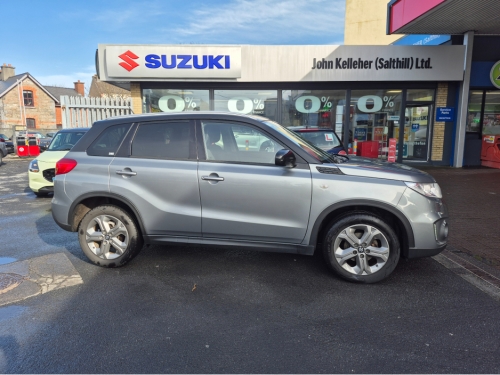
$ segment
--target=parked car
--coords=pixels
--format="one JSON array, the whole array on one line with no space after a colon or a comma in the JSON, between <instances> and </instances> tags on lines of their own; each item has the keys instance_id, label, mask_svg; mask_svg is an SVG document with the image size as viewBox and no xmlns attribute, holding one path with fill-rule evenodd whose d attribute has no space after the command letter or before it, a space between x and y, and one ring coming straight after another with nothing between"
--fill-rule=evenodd
<instances>
[{"instance_id":1,"label":"parked car","mask_svg":"<svg viewBox=\"0 0 500 375\"><path fill-rule=\"evenodd\" d=\"M57 132L49 132L44 135L48 138L53 138Z\"/></svg>"},{"instance_id":2,"label":"parked car","mask_svg":"<svg viewBox=\"0 0 500 375\"><path fill-rule=\"evenodd\" d=\"M303 138L307 141L327 152L333 154L344 155L348 155L344 147L342 142L337 135L333 130L329 128L310 127L302 126L297 127L289 127L289 129L299 134Z\"/></svg>"},{"instance_id":3,"label":"parked car","mask_svg":"<svg viewBox=\"0 0 500 375\"><path fill-rule=\"evenodd\" d=\"M4 143L4 146L5 144L7 154L10 153L14 153L14 147L13 143L10 138L6 135L4 134L0 134L0 143ZM6 156L5 154L4 156Z\"/></svg>"},{"instance_id":4,"label":"parked car","mask_svg":"<svg viewBox=\"0 0 500 375\"><path fill-rule=\"evenodd\" d=\"M46 150L49 146L53 138L49 137L45 137L47 138L41 138L39 141L39 145L41 153L42 152Z\"/></svg>"},{"instance_id":5,"label":"parked car","mask_svg":"<svg viewBox=\"0 0 500 375\"><path fill-rule=\"evenodd\" d=\"M96 122L67 155L56 163L52 214L57 224L65 230L77 232L82 251L94 264L105 267L122 266L137 255L144 244L197 244L235 247L310 255L316 250L322 252L329 267L341 277L353 282L372 283L384 279L394 270L401 256L412 258L436 255L447 246L448 215L442 199L440 188L432 176L409 166L362 158L355 161L327 153L280 125L263 117L214 112L181 112L117 117ZM240 147L238 136L248 132L265 142L272 142L273 147L260 148Z\"/></svg>"},{"instance_id":6,"label":"parked car","mask_svg":"<svg viewBox=\"0 0 500 375\"><path fill-rule=\"evenodd\" d=\"M7 148L5 142L0 142L0 166L1 166L3 161L2 161L4 157L6 157L8 153L7 150Z\"/></svg>"},{"instance_id":7,"label":"parked car","mask_svg":"<svg viewBox=\"0 0 500 375\"><path fill-rule=\"evenodd\" d=\"M34 193L40 197L45 196L52 192L53 192L53 178L55 175L56 162L60 159L64 157L67 153L89 129L87 128L78 128L74 129L68 129L60 130L55 136L46 151L38 156L38 157L30 162L28 175L29 179L29 186Z\"/></svg>"}]
</instances>

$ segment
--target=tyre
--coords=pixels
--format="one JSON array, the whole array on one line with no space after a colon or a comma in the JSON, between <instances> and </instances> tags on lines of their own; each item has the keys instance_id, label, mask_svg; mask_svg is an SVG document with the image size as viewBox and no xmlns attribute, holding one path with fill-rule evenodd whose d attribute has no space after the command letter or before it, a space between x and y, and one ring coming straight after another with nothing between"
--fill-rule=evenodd
<instances>
[{"instance_id":1,"label":"tyre","mask_svg":"<svg viewBox=\"0 0 500 375\"><path fill-rule=\"evenodd\" d=\"M119 267L124 265L138 254L143 245L143 241L142 236L133 218L125 211L118 207L110 205L103 205L90 210L84 217L79 226L78 234L80 245L83 251L92 263L104 267Z\"/></svg>"},{"instance_id":2,"label":"tyre","mask_svg":"<svg viewBox=\"0 0 500 375\"><path fill-rule=\"evenodd\" d=\"M34 192L34 194L38 197L47 197L49 193L38 192Z\"/></svg>"},{"instance_id":3,"label":"tyre","mask_svg":"<svg viewBox=\"0 0 500 375\"><path fill-rule=\"evenodd\" d=\"M341 217L328 228L323 242L323 254L330 268L339 276L349 281L361 283L373 283L383 280L391 274L397 265L400 255L400 246L398 238L393 229L382 219L370 213L358 212Z\"/></svg>"}]
</instances>

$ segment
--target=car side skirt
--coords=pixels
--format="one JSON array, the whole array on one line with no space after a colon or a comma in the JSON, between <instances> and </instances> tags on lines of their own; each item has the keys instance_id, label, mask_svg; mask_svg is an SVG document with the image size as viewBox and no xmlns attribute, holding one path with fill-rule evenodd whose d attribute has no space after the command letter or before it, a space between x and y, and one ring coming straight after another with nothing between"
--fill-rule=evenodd
<instances>
[{"instance_id":1,"label":"car side skirt","mask_svg":"<svg viewBox=\"0 0 500 375\"><path fill-rule=\"evenodd\" d=\"M145 243L150 244L170 244L177 245L181 244L188 245L206 245L220 247L234 247L267 252L289 253L305 255L313 255L315 247L307 245L288 244L284 243L266 242L240 241L216 238L192 237L159 236L158 236L144 236Z\"/></svg>"}]
</instances>

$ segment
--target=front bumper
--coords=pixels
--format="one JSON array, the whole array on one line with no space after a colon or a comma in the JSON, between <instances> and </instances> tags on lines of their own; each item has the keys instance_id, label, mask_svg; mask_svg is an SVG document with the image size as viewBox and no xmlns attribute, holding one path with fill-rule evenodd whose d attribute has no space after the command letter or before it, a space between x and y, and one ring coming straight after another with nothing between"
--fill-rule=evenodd
<instances>
[{"instance_id":1,"label":"front bumper","mask_svg":"<svg viewBox=\"0 0 500 375\"><path fill-rule=\"evenodd\" d=\"M434 256L442 252L446 248L447 244L446 243L438 247L431 249L422 249L412 248L408 249L408 252L406 256L408 259L412 259L425 257L429 257Z\"/></svg>"},{"instance_id":2,"label":"front bumper","mask_svg":"<svg viewBox=\"0 0 500 375\"><path fill-rule=\"evenodd\" d=\"M48 180L43 177L43 173L41 170L38 172L28 172L29 180L29 188L35 192L49 192L53 191L53 182L48 181Z\"/></svg>"},{"instance_id":3,"label":"front bumper","mask_svg":"<svg viewBox=\"0 0 500 375\"><path fill-rule=\"evenodd\" d=\"M448 211L441 199L426 197L408 188L404 192L403 196L398 204L398 208L403 212L408 219L412 228L414 240L414 244L410 243L410 247L402 250L402 256L406 258L417 258L433 256L438 254L446 248L448 237Z\"/></svg>"}]
</instances>

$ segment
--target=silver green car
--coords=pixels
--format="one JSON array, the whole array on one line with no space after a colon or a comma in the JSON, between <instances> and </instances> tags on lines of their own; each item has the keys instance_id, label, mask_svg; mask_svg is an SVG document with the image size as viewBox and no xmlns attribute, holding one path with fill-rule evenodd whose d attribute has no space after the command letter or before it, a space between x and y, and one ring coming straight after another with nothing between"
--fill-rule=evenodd
<instances>
[{"instance_id":1,"label":"silver green car","mask_svg":"<svg viewBox=\"0 0 500 375\"><path fill-rule=\"evenodd\" d=\"M122 266L138 254L144 244L199 244L309 255L320 250L331 270L348 281L371 283L383 280L392 273L401 257L414 258L436 255L447 246L448 217L439 186L429 174L405 165L373 160L328 154L282 126L265 118L218 112L186 112L128 116L98 121L57 164L51 212L57 224L65 230L77 232L81 248L92 263L106 267Z\"/></svg>"}]
</instances>

